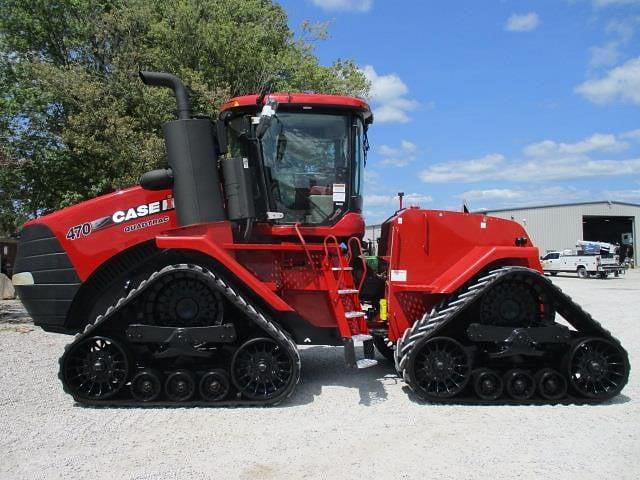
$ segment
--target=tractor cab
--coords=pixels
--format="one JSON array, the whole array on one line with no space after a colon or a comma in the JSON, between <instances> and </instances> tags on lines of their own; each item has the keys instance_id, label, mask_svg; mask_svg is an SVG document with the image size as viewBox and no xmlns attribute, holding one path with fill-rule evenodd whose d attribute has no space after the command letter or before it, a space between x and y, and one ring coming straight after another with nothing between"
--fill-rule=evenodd
<instances>
[{"instance_id":1,"label":"tractor cab","mask_svg":"<svg viewBox=\"0 0 640 480\"><path fill-rule=\"evenodd\" d=\"M308 226L333 225L350 212L361 213L362 203L363 171L368 147L366 133L373 117L367 104L358 98L313 94L271 94L236 97L223 105L220 117L228 144L228 156L248 171L250 177L245 184L253 196L256 219L276 224L299 224Z\"/></svg>"}]
</instances>

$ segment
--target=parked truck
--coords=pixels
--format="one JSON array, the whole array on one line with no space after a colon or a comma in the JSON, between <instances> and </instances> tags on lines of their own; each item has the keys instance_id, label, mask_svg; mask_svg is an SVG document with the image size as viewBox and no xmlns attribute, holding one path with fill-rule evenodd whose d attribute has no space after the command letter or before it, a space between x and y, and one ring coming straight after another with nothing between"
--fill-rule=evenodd
<instances>
[{"instance_id":1,"label":"parked truck","mask_svg":"<svg viewBox=\"0 0 640 480\"><path fill-rule=\"evenodd\" d=\"M620 264L615 255L603 255L599 254L595 255L578 254L572 251L550 251L541 260L543 271L554 276L560 273L576 273L579 278L588 278L591 276L596 276L600 278L606 278L611 274L618 276L626 271L626 267Z\"/></svg>"}]
</instances>

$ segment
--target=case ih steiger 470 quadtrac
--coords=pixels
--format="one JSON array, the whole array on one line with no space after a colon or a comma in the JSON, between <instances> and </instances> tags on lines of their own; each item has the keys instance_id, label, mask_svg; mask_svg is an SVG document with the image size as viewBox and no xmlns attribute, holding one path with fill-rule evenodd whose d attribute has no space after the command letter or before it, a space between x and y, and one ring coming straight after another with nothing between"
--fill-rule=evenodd
<instances>
[{"instance_id":1,"label":"case ih steiger 470 quadtrac","mask_svg":"<svg viewBox=\"0 0 640 480\"><path fill-rule=\"evenodd\" d=\"M626 351L612 335L542 275L537 251L526 232L516 223L479 214L404 208L383 223L377 258L366 258L360 245L365 227L361 213L367 127L373 120L368 104L357 98L313 94L276 94L236 97L223 105L217 121L192 115L187 93L180 79L165 73L141 72L144 83L173 89L179 118L163 125L169 168L146 173L136 187L106 195L28 222L22 230L13 278L19 295L36 324L49 331L77 334L60 359L59 376L65 390L79 403L94 405L273 405L291 395L300 377L299 344L343 345L348 366L361 369L374 364L374 346L394 364L399 374L419 397L433 402L522 403L600 402L618 394L628 381L629 365Z\"/></svg>"}]
</instances>

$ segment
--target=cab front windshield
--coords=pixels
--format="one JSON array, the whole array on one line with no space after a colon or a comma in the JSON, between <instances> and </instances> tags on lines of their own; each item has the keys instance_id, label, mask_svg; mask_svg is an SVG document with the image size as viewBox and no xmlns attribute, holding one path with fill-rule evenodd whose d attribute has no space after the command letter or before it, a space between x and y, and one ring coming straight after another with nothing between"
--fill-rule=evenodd
<instances>
[{"instance_id":1,"label":"cab front windshield","mask_svg":"<svg viewBox=\"0 0 640 480\"><path fill-rule=\"evenodd\" d=\"M350 132L355 131L349 126L353 118L347 115L287 112L278 112L261 141L261 145L265 176L265 181L272 209L285 216L279 221L287 223L317 224L330 222L341 215L348 207L347 202L352 189L349 181L350 161Z\"/></svg>"}]
</instances>

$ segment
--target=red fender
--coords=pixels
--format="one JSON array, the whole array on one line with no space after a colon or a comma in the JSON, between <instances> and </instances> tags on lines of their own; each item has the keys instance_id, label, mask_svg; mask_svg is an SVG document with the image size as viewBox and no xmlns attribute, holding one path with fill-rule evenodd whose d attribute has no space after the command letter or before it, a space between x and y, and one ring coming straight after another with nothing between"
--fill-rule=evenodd
<instances>
[{"instance_id":1,"label":"red fender","mask_svg":"<svg viewBox=\"0 0 640 480\"><path fill-rule=\"evenodd\" d=\"M231 228L229 222L217 222L209 224L205 228L201 226L187 227L175 230L168 234L156 237L156 243L159 248L182 250L191 250L205 254L214 259L229 270L242 282L276 311L287 312L292 312L294 309L243 266L219 244L233 242Z\"/></svg>"}]
</instances>

